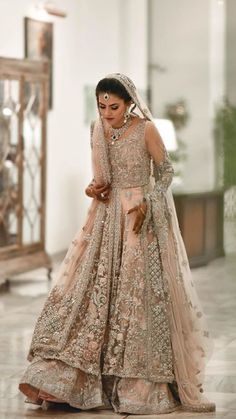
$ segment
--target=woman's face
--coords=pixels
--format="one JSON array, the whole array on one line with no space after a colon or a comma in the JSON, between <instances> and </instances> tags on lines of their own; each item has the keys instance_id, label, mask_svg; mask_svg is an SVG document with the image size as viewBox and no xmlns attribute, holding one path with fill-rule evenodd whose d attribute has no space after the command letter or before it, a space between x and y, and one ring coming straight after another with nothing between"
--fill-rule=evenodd
<instances>
[{"instance_id":1,"label":"woman's face","mask_svg":"<svg viewBox=\"0 0 236 419\"><path fill-rule=\"evenodd\" d=\"M117 128L123 125L124 123L124 115L127 110L129 106L129 104L125 103L124 100L117 96L109 93L107 98L104 98L105 93L100 93L98 97L98 106L100 113L101 117L112 126L112 127Z\"/></svg>"}]
</instances>

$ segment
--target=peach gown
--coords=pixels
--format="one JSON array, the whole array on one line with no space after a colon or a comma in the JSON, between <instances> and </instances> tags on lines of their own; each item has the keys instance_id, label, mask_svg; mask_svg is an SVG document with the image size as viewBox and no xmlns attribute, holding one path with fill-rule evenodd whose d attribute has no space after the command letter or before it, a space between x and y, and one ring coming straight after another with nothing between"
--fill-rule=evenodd
<instances>
[{"instance_id":1,"label":"peach gown","mask_svg":"<svg viewBox=\"0 0 236 419\"><path fill-rule=\"evenodd\" d=\"M152 414L167 413L182 407L202 411L213 410L214 406L200 398L201 386L195 379L196 369L200 364L193 365L194 353L189 356L190 345L186 348L186 336L190 336L193 331L193 322L184 320L189 313L178 314L180 299L185 310L192 310L183 284L173 268L177 288L172 290L165 273L166 259L173 266L177 257L176 244L172 236L172 257L167 256L165 243L172 230L170 221L171 214L166 203L165 193L173 178L173 169L164 148L159 144L152 122L140 118L117 142L107 144L112 185L109 203L92 202L83 230L74 239L62 264L58 281L48 296L41 314L37 321L28 357L31 362L21 380L19 388L28 397L28 401L41 404L43 400L64 402L81 409L89 409L103 406L112 408L117 412L125 412L135 414ZM133 230L135 213L127 214L128 210L141 202L145 196L148 204L148 212L140 234L135 234ZM152 157L154 162L155 186L150 183L150 163ZM96 176L96 165L104 163L96 161L96 137L93 146L93 161ZM187 380L196 387L185 398ZM178 368L178 358L185 357L188 369L183 361ZM201 347L195 359L205 357ZM177 338L177 332L185 336Z\"/></svg>"}]
</instances>

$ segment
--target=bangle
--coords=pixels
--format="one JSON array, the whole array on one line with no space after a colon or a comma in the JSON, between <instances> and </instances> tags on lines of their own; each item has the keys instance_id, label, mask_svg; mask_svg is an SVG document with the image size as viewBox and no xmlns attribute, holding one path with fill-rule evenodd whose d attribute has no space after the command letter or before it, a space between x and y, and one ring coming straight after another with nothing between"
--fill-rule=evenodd
<instances>
[{"instance_id":1,"label":"bangle","mask_svg":"<svg viewBox=\"0 0 236 419\"><path fill-rule=\"evenodd\" d=\"M142 208L143 207L139 207L139 209L144 216L146 215L146 214Z\"/></svg>"}]
</instances>

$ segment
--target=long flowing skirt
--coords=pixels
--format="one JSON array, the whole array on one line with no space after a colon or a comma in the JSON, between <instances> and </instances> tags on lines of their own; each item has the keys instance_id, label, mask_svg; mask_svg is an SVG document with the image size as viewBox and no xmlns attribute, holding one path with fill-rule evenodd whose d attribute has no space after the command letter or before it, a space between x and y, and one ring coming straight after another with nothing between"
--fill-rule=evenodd
<instances>
[{"instance_id":1,"label":"long flowing skirt","mask_svg":"<svg viewBox=\"0 0 236 419\"><path fill-rule=\"evenodd\" d=\"M158 238L151 219L146 229L139 234L133 232L135 213L127 214L128 210L141 202L146 191L144 187L113 190L109 205L100 204L97 209L93 227L86 238L87 247L82 260L77 264L76 254L65 259L64 263L68 268L64 283L59 281L53 288L46 302L36 325L29 355L31 362L22 378L19 388L27 396L29 401L40 403L44 400L63 402L82 409L88 409L100 406L113 407L115 411L139 414L152 414L170 412L178 408L180 404L176 382L168 311L170 297L167 285L164 281ZM72 276L70 269L71 265L75 266ZM69 282L68 271L71 277Z\"/></svg>"}]
</instances>

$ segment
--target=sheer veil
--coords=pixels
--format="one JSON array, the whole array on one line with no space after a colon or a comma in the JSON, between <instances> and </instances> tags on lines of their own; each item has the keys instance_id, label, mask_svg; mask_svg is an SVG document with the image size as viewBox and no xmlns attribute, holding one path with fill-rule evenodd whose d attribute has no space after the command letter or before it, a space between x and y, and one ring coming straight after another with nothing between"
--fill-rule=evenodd
<instances>
[{"instance_id":1,"label":"sheer veil","mask_svg":"<svg viewBox=\"0 0 236 419\"><path fill-rule=\"evenodd\" d=\"M171 188L169 187L165 193L166 212L166 227L167 231L166 238L166 242L160 241L160 247L163 269L164 278L168 285L170 297L169 304L169 321L171 330L173 354L174 354L174 366L179 395L182 405L188 409L196 411L207 411L215 409L215 405L207 400L203 394L204 370L206 362L212 352L212 343L207 326L205 317L196 293L183 240L180 232ZM140 95L131 79L124 75L119 73L106 75L107 78L113 78L117 80L125 87L132 99L132 101L141 117L153 122L153 117L148 107ZM158 223L157 230L158 235L158 229L165 228ZM164 149L164 142L162 145Z\"/></svg>"}]
</instances>

